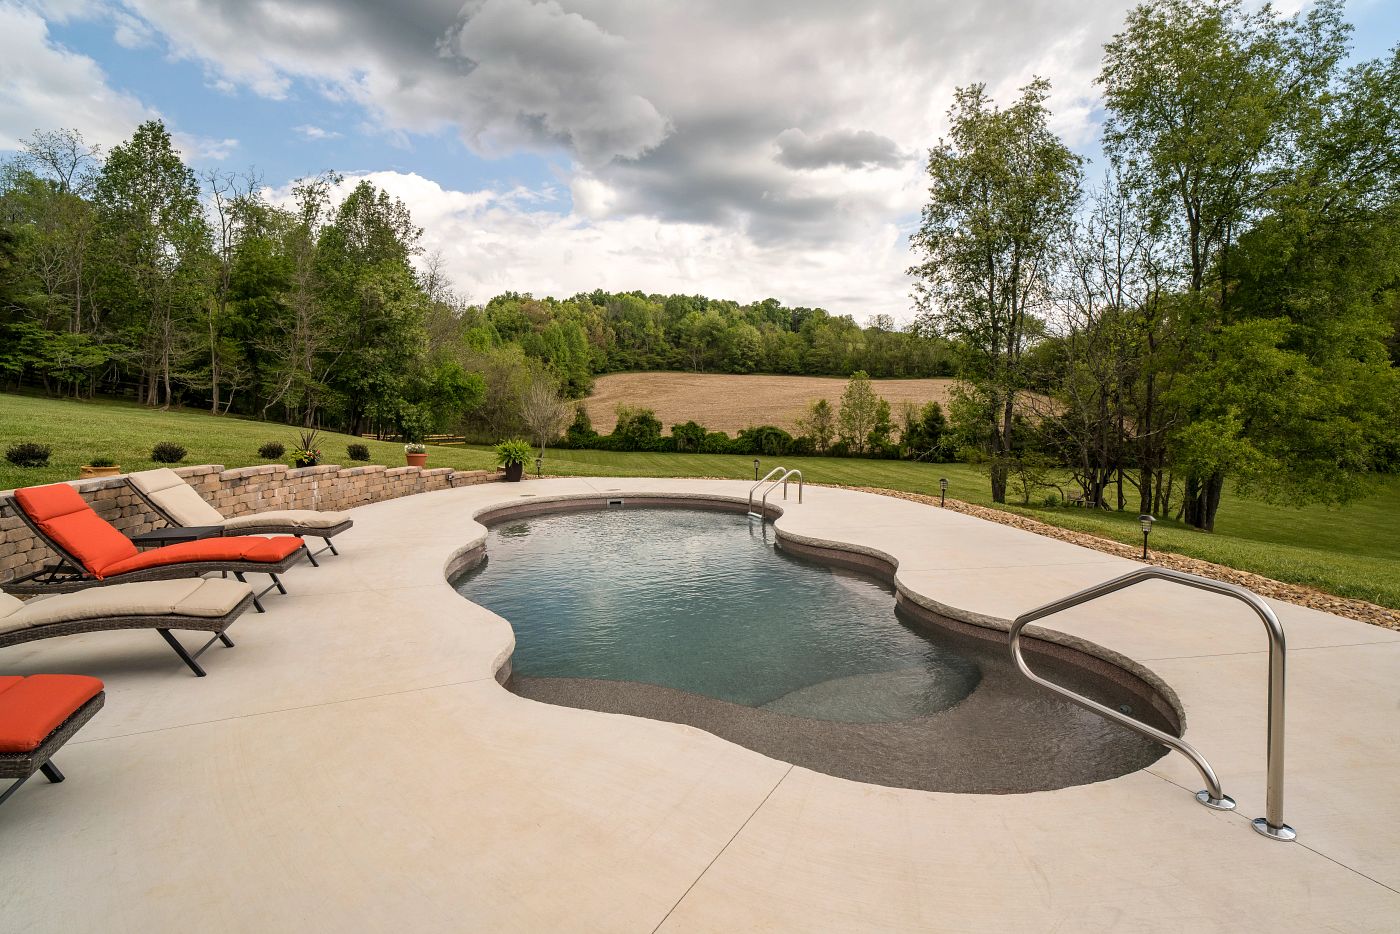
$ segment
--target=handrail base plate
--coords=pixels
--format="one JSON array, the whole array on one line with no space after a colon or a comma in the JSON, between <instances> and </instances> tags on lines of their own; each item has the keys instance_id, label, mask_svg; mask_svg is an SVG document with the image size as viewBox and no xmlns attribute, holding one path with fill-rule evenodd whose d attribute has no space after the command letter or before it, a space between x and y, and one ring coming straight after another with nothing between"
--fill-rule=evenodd
<instances>
[{"instance_id":1,"label":"handrail base plate","mask_svg":"<svg viewBox=\"0 0 1400 934\"><path fill-rule=\"evenodd\" d=\"M1208 790L1202 790L1196 793L1196 800L1204 806L1217 810L1227 811L1236 809L1236 803L1233 798L1227 795L1223 795L1218 799L1212 798Z\"/></svg>"},{"instance_id":2,"label":"handrail base plate","mask_svg":"<svg viewBox=\"0 0 1400 934\"><path fill-rule=\"evenodd\" d=\"M1267 838L1281 842L1292 842L1296 840L1297 835L1295 830L1286 824L1276 827L1270 826L1265 818L1254 818L1251 823L1254 830Z\"/></svg>"}]
</instances>

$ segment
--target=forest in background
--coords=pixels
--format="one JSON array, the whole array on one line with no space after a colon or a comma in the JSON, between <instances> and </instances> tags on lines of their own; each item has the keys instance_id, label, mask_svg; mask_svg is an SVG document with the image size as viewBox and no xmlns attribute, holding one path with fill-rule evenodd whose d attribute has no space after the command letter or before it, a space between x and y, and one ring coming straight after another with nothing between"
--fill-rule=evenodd
<instances>
[{"instance_id":1,"label":"forest in background","mask_svg":"<svg viewBox=\"0 0 1400 934\"><path fill-rule=\"evenodd\" d=\"M211 411L414 439L445 430L494 440L514 434L627 450L747 448L970 459L986 464L995 500L1050 484L1052 471L1070 471L1089 505L1170 515L1208 531L1228 482L1279 502L1347 502L1374 473L1400 464L1400 386L1395 367L1400 298L1400 53L1344 68L1350 34L1339 3L1326 0L1291 18L1235 1L1157 0L1136 8L1106 48L1098 83L1104 99L1106 172L1089 184L1083 162L1050 128L1049 83L1036 79L1007 107L974 84L957 90L946 137L928 151L928 200L913 240L916 320L906 327L767 300L746 305L703 297L594 292L560 300L510 293L476 304L454 290L402 203L363 181L337 203L335 173L298 180L286 201L272 201L258 177L215 170L196 176L154 120L104 154L72 130L36 132L0 171L0 381L70 396L127 395L152 406L198 405ZM701 425L661 426L642 406L602 439L569 407L605 371L665 369L851 376L859 410L815 399L799 438L755 425L744 439L719 439ZM964 388L946 411L893 411L860 389L864 377L958 376Z\"/></svg>"}]
</instances>

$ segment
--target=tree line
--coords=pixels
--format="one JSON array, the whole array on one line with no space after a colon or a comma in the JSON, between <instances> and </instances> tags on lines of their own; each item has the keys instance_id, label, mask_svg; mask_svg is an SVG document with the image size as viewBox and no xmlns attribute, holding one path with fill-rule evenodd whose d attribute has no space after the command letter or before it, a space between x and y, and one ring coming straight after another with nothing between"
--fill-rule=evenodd
<instances>
[{"instance_id":1,"label":"tree line","mask_svg":"<svg viewBox=\"0 0 1400 934\"><path fill-rule=\"evenodd\" d=\"M1395 364L1400 289L1400 51L1344 69L1349 32L1337 0L1323 0L1291 18L1238 0L1155 0L1137 7L1106 48L1098 81L1105 102L1107 171L1090 186L1082 162L1049 127L1048 83L1037 78L1003 109L978 85L961 88L949 113L950 134L928 153L929 198L914 238L919 326L956 346L964 389L949 415L979 438L971 449L989 465L995 500L1004 503L1010 481L1033 487L1051 465L1071 468L1089 504L1180 517L1197 528L1211 530L1227 480L1278 502L1343 502L1358 494L1373 473L1400 465L1400 385Z\"/></svg>"},{"instance_id":2,"label":"tree line","mask_svg":"<svg viewBox=\"0 0 1400 934\"><path fill-rule=\"evenodd\" d=\"M820 308L787 307L773 298L747 304L695 295L593 292L557 300L510 292L476 304L452 288L439 257L423 254L421 235L403 203L362 180L337 204L332 197L343 180L332 172L297 180L286 200L273 200L256 175L213 170L199 175L183 162L162 122L150 120L105 154L74 130L36 132L0 170L0 378L12 386L31 384L65 395L126 394L152 406L189 405L303 425L419 436L432 431L474 431L489 436L521 427L520 401L537 382L570 399L586 395L596 374L625 370L683 369L709 372L844 375L862 369L880 377L950 375L954 364L946 340L895 327L887 314L863 324Z\"/></svg>"}]
</instances>

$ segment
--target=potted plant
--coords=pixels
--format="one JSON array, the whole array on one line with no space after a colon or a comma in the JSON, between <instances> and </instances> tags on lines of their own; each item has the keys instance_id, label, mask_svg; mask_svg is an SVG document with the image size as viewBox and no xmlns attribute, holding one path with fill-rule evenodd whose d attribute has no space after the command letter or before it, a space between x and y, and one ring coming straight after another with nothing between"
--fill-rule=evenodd
<instances>
[{"instance_id":1,"label":"potted plant","mask_svg":"<svg viewBox=\"0 0 1400 934\"><path fill-rule=\"evenodd\" d=\"M121 468L110 458L101 457L92 459L89 464L81 466L79 479L116 476L120 473Z\"/></svg>"},{"instance_id":2,"label":"potted plant","mask_svg":"<svg viewBox=\"0 0 1400 934\"><path fill-rule=\"evenodd\" d=\"M408 466L423 468L426 464L427 456L426 446L422 443L412 442L404 445L406 460Z\"/></svg>"},{"instance_id":3,"label":"potted plant","mask_svg":"<svg viewBox=\"0 0 1400 934\"><path fill-rule=\"evenodd\" d=\"M534 450L530 443L522 439L511 439L499 443L495 448L498 464L504 468L506 481L516 482L521 480L524 466L528 459L534 455Z\"/></svg>"},{"instance_id":4,"label":"potted plant","mask_svg":"<svg viewBox=\"0 0 1400 934\"><path fill-rule=\"evenodd\" d=\"M319 432L313 429L300 433L297 446L291 452L294 462L294 466L298 468L317 466L321 455L317 445Z\"/></svg>"}]
</instances>

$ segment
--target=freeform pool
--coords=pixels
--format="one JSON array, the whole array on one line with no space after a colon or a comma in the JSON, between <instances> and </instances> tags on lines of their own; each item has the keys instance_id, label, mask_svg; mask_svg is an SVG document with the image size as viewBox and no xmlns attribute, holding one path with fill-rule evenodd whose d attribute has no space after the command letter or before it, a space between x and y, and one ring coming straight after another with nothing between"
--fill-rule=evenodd
<instances>
[{"instance_id":1,"label":"freeform pool","mask_svg":"<svg viewBox=\"0 0 1400 934\"><path fill-rule=\"evenodd\" d=\"M453 581L460 593L509 620L516 633L510 687L525 696L557 703L689 723L778 758L858 780L935 790L1002 792L1060 787L1108 778L1141 768L1165 753L1163 748L1030 684L1012 669L1002 645L916 624L896 610L893 589L868 577L793 556L775 544L773 529L739 515L691 509L627 508L506 519L489 529L483 561ZM1099 700L1150 714L1150 704L1113 681L1087 677L1082 669L1039 659L1036 666Z\"/></svg>"}]
</instances>

